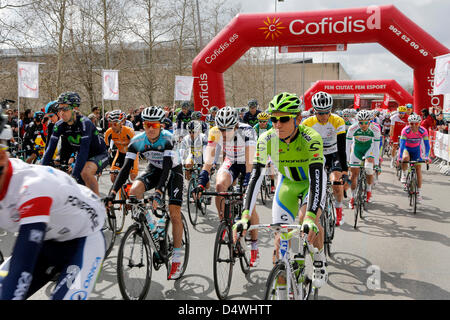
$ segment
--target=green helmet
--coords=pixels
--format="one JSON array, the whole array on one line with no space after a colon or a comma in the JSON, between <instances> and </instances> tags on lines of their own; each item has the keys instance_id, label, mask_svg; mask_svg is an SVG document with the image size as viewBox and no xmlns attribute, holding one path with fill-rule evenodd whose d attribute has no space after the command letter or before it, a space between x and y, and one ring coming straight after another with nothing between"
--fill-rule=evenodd
<instances>
[{"instance_id":1,"label":"green helmet","mask_svg":"<svg viewBox=\"0 0 450 320\"><path fill-rule=\"evenodd\" d=\"M297 113L301 112L301 102L297 95L292 93L282 92L274 97L270 103L269 102L269 107L267 111L268 113L272 113L277 111L291 113Z\"/></svg>"}]
</instances>

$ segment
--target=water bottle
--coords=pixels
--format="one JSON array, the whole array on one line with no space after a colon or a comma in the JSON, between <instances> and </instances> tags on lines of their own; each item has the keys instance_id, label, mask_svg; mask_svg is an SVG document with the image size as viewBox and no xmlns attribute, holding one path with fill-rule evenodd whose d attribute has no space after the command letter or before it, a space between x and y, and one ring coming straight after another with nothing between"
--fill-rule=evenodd
<instances>
[{"instance_id":1,"label":"water bottle","mask_svg":"<svg viewBox=\"0 0 450 320\"><path fill-rule=\"evenodd\" d=\"M163 217L159 219L157 223L157 230L159 237L160 240L163 240L165 236L165 228L166 222L164 217Z\"/></svg>"},{"instance_id":2,"label":"water bottle","mask_svg":"<svg viewBox=\"0 0 450 320\"><path fill-rule=\"evenodd\" d=\"M150 230L152 233L155 232L156 229L155 222L150 212L151 211L147 211L146 215L145 215L147 222L148 225Z\"/></svg>"}]
</instances>

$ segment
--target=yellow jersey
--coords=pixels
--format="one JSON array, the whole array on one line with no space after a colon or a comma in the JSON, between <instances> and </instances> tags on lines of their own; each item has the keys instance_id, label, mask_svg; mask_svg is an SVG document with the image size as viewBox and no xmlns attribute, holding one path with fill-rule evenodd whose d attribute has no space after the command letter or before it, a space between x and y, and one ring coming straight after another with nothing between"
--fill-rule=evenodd
<instances>
[{"instance_id":1,"label":"yellow jersey","mask_svg":"<svg viewBox=\"0 0 450 320\"><path fill-rule=\"evenodd\" d=\"M335 153L337 152L337 135L346 133L345 128L346 130L344 119L339 116L335 114L331 114L326 124L322 124L318 121L317 116L313 116L306 119L301 124L310 127L316 130L321 136L323 140L323 151L324 155Z\"/></svg>"}]
</instances>

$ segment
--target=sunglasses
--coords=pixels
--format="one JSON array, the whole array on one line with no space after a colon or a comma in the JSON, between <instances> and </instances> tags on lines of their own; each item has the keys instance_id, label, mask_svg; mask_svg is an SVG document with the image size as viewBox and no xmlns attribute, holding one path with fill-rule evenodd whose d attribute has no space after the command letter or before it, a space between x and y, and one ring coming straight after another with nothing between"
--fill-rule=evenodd
<instances>
[{"instance_id":1,"label":"sunglasses","mask_svg":"<svg viewBox=\"0 0 450 320\"><path fill-rule=\"evenodd\" d=\"M330 112L315 112L316 115L326 115L330 114Z\"/></svg>"},{"instance_id":2,"label":"sunglasses","mask_svg":"<svg viewBox=\"0 0 450 320\"><path fill-rule=\"evenodd\" d=\"M161 123L157 122L144 122L144 126L147 128L150 128L157 129L161 127Z\"/></svg>"},{"instance_id":3,"label":"sunglasses","mask_svg":"<svg viewBox=\"0 0 450 320\"><path fill-rule=\"evenodd\" d=\"M284 115L286 116L281 116L275 117L277 116L271 116L270 118L272 123L276 124L279 120L280 122L281 123L285 123L289 121L290 119L295 118L298 116L296 115Z\"/></svg>"},{"instance_id":4,"label":"sunglasses","mask_svg":"<svg viewBox=\"0 0 450 320\"><path fill-rule=\"evenodd\" d=\"M68 107L60 107L59 106L58 111L65 111L72 110L72 107L66 106Z\"/></svg>"},{"instance_id":5,"label":"sunglasses","mask_svg":"<svg viewBox=\"0 0 450 320\"><path fill-rule=\"evenodd\" d=\"M370 123L370 121L359 121L359 124L362 125L366 125Z\"/></svg>"},{"instance_id":6,"label":"sunglasses","mask_svg":"<svg viewBox=\"0 0 450 320\"><path fill-rule=\"evenodd\" d=\"M234 128L219 128L220 131L223 132L234 130Z\"/></svg>"},{"instance_id":7,"label":"sunglasses","mask_svg":"<svg viewBox=\"0 0 450 320\"><path fill-rule=\"evenodd\" d=\"M259 123L266 123L269 121L267 120L259 120Z\"/></svg>"}]
</instances>

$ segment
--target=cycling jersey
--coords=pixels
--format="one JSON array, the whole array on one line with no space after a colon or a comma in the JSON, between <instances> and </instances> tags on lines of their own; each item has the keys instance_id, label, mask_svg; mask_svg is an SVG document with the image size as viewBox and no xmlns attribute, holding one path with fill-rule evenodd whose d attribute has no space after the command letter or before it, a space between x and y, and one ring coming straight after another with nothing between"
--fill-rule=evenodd
<instances>
[{"instance_id":1,"label":"cycling jersey","mask_svg":"<svg viewBox=\"0 0 450 320\"><path fill-rule=\"evenodd\" d=\"M380 147L379 149L380 138L381 134L379 128L375 123L371 123L366 131L364 131L360 128L359 123L354 123L349 129L347 133L346 140L346 148L347 160L350 164L350 166L359 166L360 162L365 158L369 157L373 157L376 165L379 161L379 155Z\"/></svg>"},{"instance_id":2,"label":"cycling jersey","mask_svg":"<svg viewBox=\"0 0 450 320\"><path fill-rule=\"evenodd\" d=\"M428 134L427 130L421 126L419 127L417 132L413 132L413 131L409 125L402 130L400 140L399 160L402 160L404 150L409 151L413 149L418 149L418 155L410 160L419 160L423 156L428 159L430 148Z\"/></svg>"},{"instance_id":3,"label":"cycling jersey","mask_svg":"<svg viewBox=\"0 0 450 320\"><path fill-rule=\"evenodd\" d=\"M216 154L222 150L225 158L229 159L232 163L238 163L245 164L245 150L247 146L256 146L256 133L254 129L249 124L239 123L235 131L234 135L231 139L227 141L223 141L223 137L222 133L218 127L216 126L210 129L208 137L208 142L207 146L216 148Z\"/></svg>"},{"instance_id":4,"label":"cycling jersey","mask_svg":"<svg viewBox=\"0 0 450 320\"><path fill-rule=\"evenodd\" d=\"M250 111L248 111L244 114L243 119L242 121L247 124L248 124L253 127L255 125L258 123L257 115L261 112L260 110L256 110L255 114L253 116Z\"/></svg>"},{"instance_id":5,"label":"cycling jersey","mask_svg":"<svg viewBox=\"0 0 450 320\"><path fill-rule=\"evenodd\" d=\"M65 173L50 167L30 165L18 159L10 159L2 190L0 190L0 228L12 232L19 232L10 263L8 276L1 280L1 299L25 299L45 284L48 280L49 262L56 253L52 248L59 247L65 251L72 250L68 260L57 259L63 264L59 266L68 270L60 270L64 275L66 279L60 278L61 285L56 285L54 298L63 298L67 299L77 292L81 291L85 299L93 287L103 259L105 251L105 242L101 231L106 217L106 210L100 199L87 187L77 184L75 180ZM74 272L75 268L78 272L74 274L70 285L63 285L67 280L67 273ZM76 276L79 281L73 282ZM97 267L93 268L94 263Z\"/></svg>"},{"instance_id":6,"label":"cycling jersey","mask_svg":"<svg viewBox=\"0 0 450 320\"><path fill-rule=\"evenodd\" d=\"M205 122L211 127L215 126L215 117L211 114L207 114L205 118Z\"/></svg>"},{"instance_id":7,"label":"cycling jersey","mask_svg":"<svg viewBox=\"0 0 450 320\"><path fill-rule=\"evenodd\" d=\"M347 118L349 119L344 119L345 125L345 131L347 132L351 125L352 126L356 121L357 123L357 120L353 118Z\"/></svg>"},{"instance_id":8,"label":"cycling jersey","mask_svg":"<svg viewBox=\"0 0 450 320\"><path fill-rule=\"evenodd\" d=\"M207 140L206 136L202 133L196 133L193 142L190 135L185 136L181 142L180 147L180 156L183 162L187 163L192 160L197 164L203 164L203 158L204 150L207 144Z\"/></svg>"},{"instance_id":9,"label":"cycling jersey","mask_svg":"<svg viewBox=\"0 0 450 320\"><path fill-rule=\"evenodd\" d=\"M133 138L129 144L125 159L125 162L117 177L113 186L113 190L117 192L126 180L134 161L139 153L147 159L149 163L149 168L154 167L159 169L163 169L157 188L162 191L167 181L170 169L181 169L181 161L178 150L174 150L173 136L169 131L162 129L158 139L155 143L150 142L145 132L140 133Z\"/></svg>"},{"instance_id":10,"label":"cycling jersey","mask_svg":"<svg viewBox=\"0 0 450 320\"><path fill-rule=\"evenodd\" d=\"M108 147L112 141L110 140L114 141L114 145L118 148L118 151L122 153L126 153L128 148L128 145L133 137L134 137L134 131L133 129L123 125L119 133L117 133L111 128L110 128L105 132L104 137L105 142Z\"/></svg>"},{"instance_id":11,"label":"cycling jersey","mask_svg":"<svg viewBox=\"0 0 450 320\"><path fill-rule=\"evenodd\" d=\"M177 116L176 119L177 125L177 129L186 129L187 124L191 121L191 114L192 114L191 110L187 110L189 111L185 114L182 110Z\"/></svg>"},{"instance_id":12,"label":"cycling jersey","mask_svg":"<svg viewBox=\"0 0 450 320\"><path fill-rule=\"evenodd\" d=\"M66 136L69 143L78 153L72 174L79 182L81 179L81 172L87 161L97 156L107 154L107 151L105 143L101 138L97 129L93 123L86 117L81 115L77 115L73 124L70 125L62 120L59 120L54 126L52 135L47 149L41 164L48 165L54 153L60 136Z\"/></svg>"},{"instance_id":13,"label":"cycling jersey","mask_svg":"<svg viewBox=\"0 0 450 320\"><path fill-rule=\"evenodd\" d=\"M28 126L25 133L24 138L23 144L29 146L34 147L36 138L40 135L42 139L46 142L46 135L47 135L44 129L44 127L42 123L36 124L35 122L31 122Z\"/></svg>"},{"instance_id":14,"label":"cycling jersey","mask_svg":"<svg viewBox=\"0 0 450 320\"><path fill-rule=\"evenodd\" d=\"M258 123L252 127L255 129L257 136L258 138L260 135L260 134L265 132L271 129L272 128L272 124L271 121L269 121L266 126L266 128L260 128L260 127L259 123Z\"/></svg>"},{"instance_id":15,"label":"cycling jersey","mask_svg":"<svg viewBox=\"0 0 450 320\"><path fill-rule=\"evenodd\" d=\"M326 175L323 174L323 165L324 159L322 138L316 131L309 127L300 125L297 132L288 144L280 140L273 128L263 134L258 138L256 155L251 177L244 202L244 209L248 209L251 214L256 203L256 198L263 178L265 173L265 167L269 157L278 170L282 177L278 186L273 204L273 212L277 222L282 222L293 221L298 212L298 196L302 198L303 202L308 204L307 210L316 214L319 208L323 207L326 183ZM312 193L307 197L308 190ZM289 187L286 185L292 185L295 187Z\"/></svg>"},{"instance_id":16,"label":"cycling jersey","mask_svg":"<svg viewBox=\"0 0 450 320\"><path fill-rule=\"evenodd\" d=\"M338 151L338 147L337 143L338 141L337 136L340 134L345 134L345 123L343 119L335 114L331 114L328 119L327 124L322 124L318 121L317 116L313 116L303 121L302 124L306 126L311 127L317 131L321 136L323 140L323 151L324 155L334 153Z\"/></svg>"}]
</instances>

